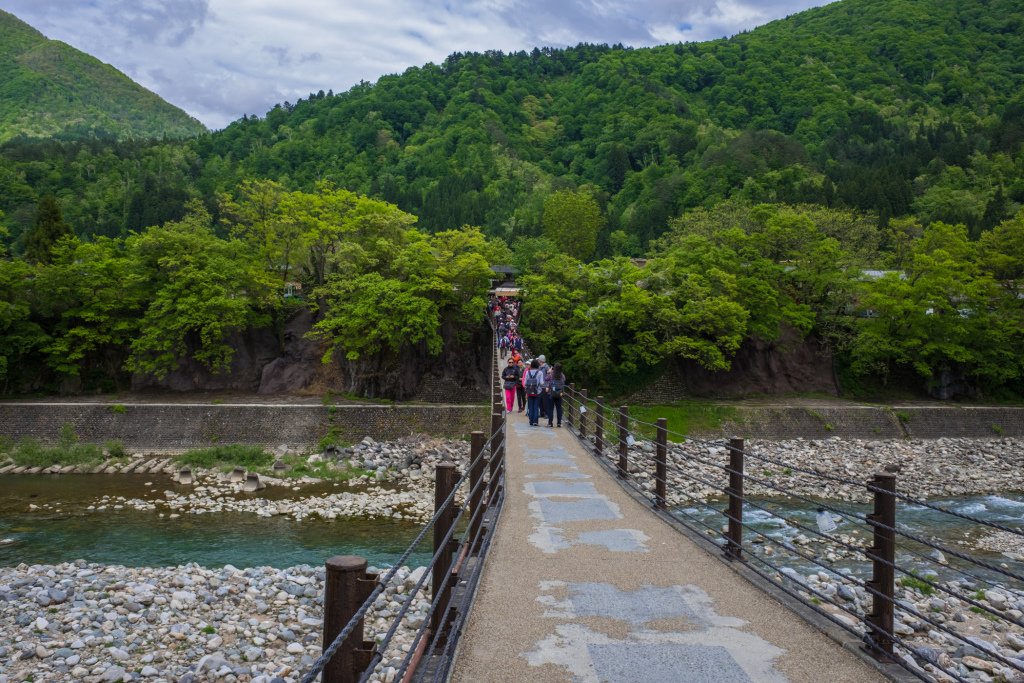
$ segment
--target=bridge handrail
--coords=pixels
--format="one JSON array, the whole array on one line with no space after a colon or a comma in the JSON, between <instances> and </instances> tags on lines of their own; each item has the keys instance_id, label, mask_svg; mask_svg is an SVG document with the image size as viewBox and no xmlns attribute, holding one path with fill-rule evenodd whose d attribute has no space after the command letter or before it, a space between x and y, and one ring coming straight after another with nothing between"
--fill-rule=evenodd
<instances>
[{"instance_id":1,"label":"bridge handrail","mask_svg":"<svg viewBox=\"0 0 1024 683\"><path fill-rule=\"evenodd\" d=\"M458 544L460 566L470 549L476 549L477 560L468 578L468 585L474 588L483 564L480 560L489 548L491 537L482 521L485 512L499 510L503 496L504 469L502 465L505 419L494 414L490 436L486 441L476 441L479 434L475 432L471 459L442 502L435 501L435 512L383 577L379 577L373 589L330 643L325 643L322 653L302 678L300 683L312 683L320 676L346 640L359 628L370 608L431 530L435 529L435 552L402 606L393 617L393 623L377 644L365 667L359 673L361 681L367 681L381 662L388 647L428 577L435 573L439 561L448 552L468 509L472 509ZM446 610L451 607L450 591L434 584L431 605L402 664L397 680L405 680L402 676L411 675L424 657L418 646L426 632L433 629L430 650L425 656L429 660L440 639L449 636L447 628L434 628L436 620L432 618L443 602ZM494 394L497 380L497 354L495 350L492 354L491 389ZM474 472L477 480L469 486L454 515L452 507L461 489L474 478ZM436 527L445 515L452 515L442 537L438 537ZM490 463L490 477L484 478L484 462ZM466 613L463 609L456 621L459 629ZM485 505L481 500L483 490L489 490L488 500ZM472 597L472 590L467 590L463 596L463 604ZM446 584L452 573L450 566L445 569ZM446 642L446 648L456 641L449 637ZM435 672L440 675L442 668L438 667Z\"/></svg>"},{"instance_id":2,"label":"bridge handrail","mask_svg":"<svg viewBox=\"0 0 1024 683\"><path fill-rule=\"evenodd\" d=\"M912 505L917 505L986 527L1024 537L1021 530L948 509L900 492L782 461L730 443L703 439L667 430L666 424L658 425L629 416L627 438L642 427L650 427L690 442L718 448L829 482L865 488L877 498L886 495ZM974 566L1023 582L1024 578L1012 571L970 556L879 519L874 515L867 516L816 500L729 465L715 462L687 452L675 452L675 457L709 466L727 475L733 475L837 514L855 524L867 524L872 532L884 531L957 558ZM804 591L844 612L863 620L872 615L859 614L854 605L843 605L809 585L790 576L779 566L756 554L746 553L756 562L772 569L781 580L746 562L746 567L844 630L864 639L867 647L883 658L892 658L891 646L887 649L874 641L885 639L904 648L913 656L922 659L915 648L897 635L892 627L886 629L874 622L866 622L867 636L798 593ZM891 612L896 606L938 630L978 650L1007 667L1024 673L1024 667L1018 660L1010 659L919 611L905 601L897 601L893 595L858 577L840 573L820 560L798 550L793 544L770 537L727 511L721 513L729 520L799 557L864 590L878 601L889 603ZM877 566L885 567L965 602L978 611L1023 628L1024 622L970 596L919 575L914 571L884 557L874 549L865 549L795 520L742 495L735 496L726 488L726 493L743 504L758 509L794 527L824 539L848 550L863 554ZM721 485L698 476L666 458L661 464L665 472L664 478L653 474L653 480L666 490L671 481L668 473L694 481L717 491L722 489ZM595 453L606 467L613 467L605 459L604 447L618 440L620 458L646 470L651 462L641 463L629 456L629 442L621 435L611 440L603 439L595 443L584 437L584 444L591 450L600 444L602 452ZM614 410L571 386L563 394L570 414L585 403L603 415ZM685 525L692 528L696 525L718 537L722 532L686 510L676 508L672 516L686 518ZM893 661L921 680L930 680L921 668L896 657ZM652 494L626 472L623 482L650 499ZM699 506L709 506L708 502L673 486L674 493ZM960 568L948 567L977 583L993 586L992 582ZM902 546L900 550L928 562L938 562L935 558ZM955 680L964 680L959 674L935 662L928 663ZM654 495L655 508L663 507L665 502ZM570 430L580 439L580 434L569 418Z\"/></svg>"}]
</instances>

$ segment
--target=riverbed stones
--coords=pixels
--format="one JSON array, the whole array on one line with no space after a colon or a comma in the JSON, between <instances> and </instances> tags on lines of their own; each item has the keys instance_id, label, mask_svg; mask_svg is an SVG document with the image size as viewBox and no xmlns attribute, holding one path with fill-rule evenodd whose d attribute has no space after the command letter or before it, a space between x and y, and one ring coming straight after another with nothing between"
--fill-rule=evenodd
<instances>
[{"instance_id":1,"label":"riverbed stones","mask_svg":"<svg viewBox=\"0 0 1024 683\"><path fill-rule=\"evenodd\" d=\"M23 680L30 673L36 682L76 680L100 682L154 677L174 682L191 676L191 680L269 680L297 681L319 651L322 623L323 568L305 566L277 569L268 567L207 569L194 565L164 568L131 568L78 562L55 565L23 565L0 569L0 591L10 598L0 602L0 643L15 643L2 672L13 680ZM395 613L410 599L414 601L374 680L383 682L387 666L396 666L410 646L415 627L422 625L430 602L423 591L411 596L410 581L424 575L403 566L382 593L383 607L372 607L366 618L366 639L381 635L392 625L382 614ZM75 582L75 598L44 613L31 601L32 592L48 583ZM140 593L152 596L142 618L132 622L123 606ZM267 595L274 596L272 609L257 609ZM304 589L296 596L283 589L288 585Z\"/></svg>"}]
</instances>

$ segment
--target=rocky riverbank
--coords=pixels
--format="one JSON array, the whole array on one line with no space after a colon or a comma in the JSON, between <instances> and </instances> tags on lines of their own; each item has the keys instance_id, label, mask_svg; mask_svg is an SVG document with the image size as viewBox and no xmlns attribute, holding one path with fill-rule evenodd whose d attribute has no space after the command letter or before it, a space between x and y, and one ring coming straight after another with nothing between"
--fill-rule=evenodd
<instances>
[{"instance_id":1,"label":"rocky riverbank","mask_svg":"<svg viewBox=\"0 0 1024 683\"><path fill-rule=\"evenodd\" d=\"M987 583L977 583L967 579L939 582L933 574L926 574L938 589L916 578L899 575L897 579L894 630L898 640L897 653L905 665L942 682L957 680L945 671L968 681L1018 683L1024 679L1024 651L1024 630L1011 621L1020 623L1024 614L1024 591ZM844 577L843 573L813 572L806 575L784 566L782 572L804 597L859 634L864 634L863 615L870 612L873 596L855 580Z\"/></svg>"},{"instance_id":2,"label":"rocky riverbank","mask_svg":"<svg viewBox=\"0 0 1024 683\"><path fill-rule=\"evenodd\" d=\"M205 569L195 565L167 568L134 568L78 563L0 568L0 683L17 681L107 683L117 681L143 681L185 683L212 680L263 683L288 683L299 680L321 653L324 569L305 566L277 569L266 567ZM411 593L424 570L402 567L371 609L365 621L367 640L380 638L390 627L393 615L410 599L414 601L373 680L390 683L430 605L423 592Z\"/></svg>"},{"instance_id":3,"label":"rocky riverbank","mask_svg":"<svg viewBox=\"0 0 1024 683\"><path fill-rule=\"evenodd\" d=\"M780 496L782 492L811 497L856 502L868 502L871 498L865 484L877 473L887 471L896 473L898 491L923 500L929 499L1024 490L1024 480L1020 476L1024 463L1024 440L1010 438L988 439L949 438L933 440L890 440L878 441L832 438L824 440L748 441L747 445L745 493L759 497ZM683 504L721 497L728 480L729 453L724 442L690 441L668 445L670 503ZM642 485L652 490L655 446L651 441L639 441L630 448L630 467ZM616 447L606 450L610 461L618 458ZM825 477L816 477L799 469L820 472Z\"/></svg>"},{"instance_id":4,"label":"rocky riverbank","mask_svg":"<svg viewBox=\"0 0 1024 683\"><path fill-rule=\"evenodd\" d=\"M332 493L304 493L311 484L324 484L323 480L312 477L293 478L260 476L261 486L272 487L273 496L247 491L244 477L233 482L231 473L210 469L192 470L192 485L167 487L177 481L169 475L160 475L145 483L146 490L135 496L101 496L86 508L86 512L129 509L151 511L173 518L187 514L206 514L228 512L255 514L262 517L287 516L300 520L313 515L326 519L346 517L383 518L424 522L433 515L434 469L440 462L453 462L461 473L469 460L469 444L465 442L430 439L403 439L392 442L376 442L368 437L352 447L336 448L307 457L310 464L327 462L330 471L349 472L367 472L341 482L335 482L335 487L350 489ZM67 511L67 504L56 501L31 505L31 509ZM279 497L279 492L289 488L294 495L284 498Z\"/></svg>"}]
</instances>

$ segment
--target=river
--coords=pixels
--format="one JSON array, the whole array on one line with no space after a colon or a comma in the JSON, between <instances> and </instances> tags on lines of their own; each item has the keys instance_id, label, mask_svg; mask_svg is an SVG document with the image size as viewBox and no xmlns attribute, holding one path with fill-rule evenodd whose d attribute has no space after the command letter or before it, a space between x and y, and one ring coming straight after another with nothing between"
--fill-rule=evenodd
<instances>
[{"instance_id":1,"label":"river","mask_svg":"<svg viewBox=\"0 0 1024 683\"><path fill-rule=\"evenodd\" d=\"M0 540L0 567L26 563L52 564L80 559L92 562L138 566L174 566L192 562L211 568L225 565L286 567L301 564L319 565L331 555L360 555L377 565L392 564L422 528L417 523L378 519L339 518L330 522L313 516L300 522L285 516L267 518L245 513L185 514L173 519L156 511L86 509L104 495L158 499L164 490L187 490L170 482L165 475L122 475L7 475L0 478ZM284 487L270 487L253 495L274 498L314 495L353 489L338 489L332 482L303 487L301 494ZM408 560L411 565L424 564L430 558L429 540ZM31 504L41 509L29 510Z\"/></svg>"}]
</instances>

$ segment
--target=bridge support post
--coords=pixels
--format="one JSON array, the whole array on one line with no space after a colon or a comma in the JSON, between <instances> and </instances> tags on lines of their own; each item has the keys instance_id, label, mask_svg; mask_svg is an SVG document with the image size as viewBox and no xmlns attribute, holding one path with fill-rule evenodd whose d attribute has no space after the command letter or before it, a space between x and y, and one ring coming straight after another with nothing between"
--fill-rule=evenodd
<instances>
[{"instance_id":1,"label":"bridge support post","mask_svg":"<svg viewBox=\"0 0 1024 683\"><path fill-rule=\"evenodd\" d=\"M596 451L599 457L603 457L604 453L604 409L603 405L604 397L599 395L595 400L595 445Z\"/></svg>"},{"instance_id":2,"label":"bridge support post","mask_svg":"<svg viewBox=\"0 0 1024 683\"><path fill-rule=\"evenodd\" d=\"M629 410L628 406L620 406L618 414L618 452L619 456L618 467L618 477L623 478L628 478L628 446L627 442L628 432L628 418Z\"/></svg>"},{"instance_id":3,"label":"bridge support post","mask_svg":"<svg viewBox=\"0 0 1024 683\"><path fill-rule=\"evenodd\" d=\"M491 441L489 467L488 505L497 498L499 489L500 476L504 468L505 442L505 434L504 430L505 420L503 413L495 410L491 417L491 431L492 437Z\"/></svg>"},{"instance_id":4,"label":"bridge support post","mask_svg":"<svg viewBox=\"0 0 1024 683\"><path fill-rule=\"evenodd\" d=\"M471 552L476 553L480 546L482 540L479 535L484 516L483 507L484 484L483 479L485 468L485 462L482 453L485 441L483 432L475 431L471 433L470 473L469 485L470 489L470 508L469 512L471 521L466 537L472 545Z\"/></svg>"},{"instance_id":5,"label":"bridge support post","mask_svg":"<svg viewBox=\"0 0 1024 683\"><path fill-rule=\"evenodd\" d=\"M435 467L435 513L441 512L433 529L433 551L439 556L432 570L432 596L434 600L434 611L431 616L431 629L433 634L442 632L450 595L448 577L451 568L454 533L452 539L446 540L449 531L453 524L455 513L454 500L445 504L457 480L457 473L454 463L442 462Z\"/></svg>"},{"instance_id":6,"label":"bridge support post","mask_svg":"<svg viewBox=\"0 0 1024 683\"><path fill-rule=\"evenodd\" d=\"M731 560L742 560L743 524L744 472L744 439L734 438L729 440L729 486L725 489L729 499L726 514L728 521L728 531L726 535L727 542L725 552L727 558Z\"/></svg>"},{"instance_id":7,"label":"bridge support post","mask_svg":"<svg viewBox=\"0 0 1024 683\"><path fill-rule=\"evenodd\" d=\"M666 509L667 503L667 418L658 418L656 423L657 427L656 436L656 465L655 480L656 486L655 507L659 509Z\"/></svg>"},{"instance_id":8,"label":"bridge support post","mask_svg":"<svg viewBox=\"0 0 1024 683\"><path fill-rule=\"evenodd\" d=\"M895 534L896 516L896 476L890 473L878 473L868 485L868 490L874 494L874 513L867 516L867 521L873 528L873 544L866 554L873 564L872 580L867 583L873 596L872 609L865 619L868 629L865 638L873 655L883 661L891 661L893 655Z\"/></svg>"},{"instance_id":9,"label":"bridge support post","mask_svg":"<svg viewBox=\"0 0 1024 683\"><path fill-rule=\"evenodd\" d=\"M588 389L581 389L579 393L579 407L578 430L580 439L586 444L587 419L586 414L587 410L586 406L588 399Z\"/></svg>"},{"instance_id":10,"label":"bridge support post","mask_svg":"<svg viewBox=\"0 0 1024 683\"><path fill-rule=\"evenodd\" d=\"M335 556L326 560L323 633L323 646L325 651L358 610L375 587L377 576L366 574L367 560L356 556ZM323 683L355 683L369 664L375 644L364 642L364 623L361 619L323 669Z\"/></svg>"}]
</instances>

